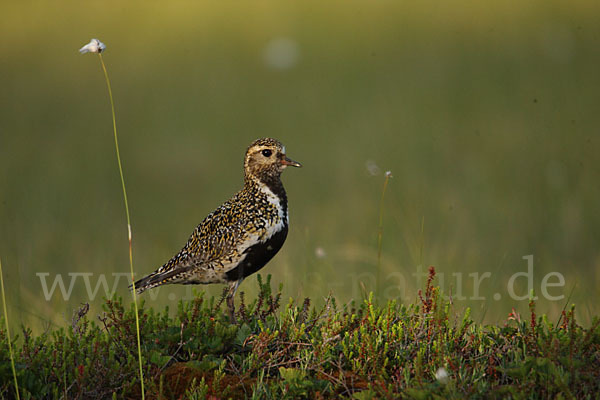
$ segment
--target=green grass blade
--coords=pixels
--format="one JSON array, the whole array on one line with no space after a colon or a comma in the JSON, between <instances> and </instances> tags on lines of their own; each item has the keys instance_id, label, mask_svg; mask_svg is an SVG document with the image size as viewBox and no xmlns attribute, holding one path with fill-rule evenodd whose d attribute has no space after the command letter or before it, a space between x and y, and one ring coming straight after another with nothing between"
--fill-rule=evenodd
<instances>
[{"instance_id":1,"label":"green grass blade","mask_svg":"<svg viewBox=\"0 0 600 400\"><path fill-rule=\"evenodd\" d=\"M129 256L132 285L132 290L134 302L136 322L137 344L139 367L139 374L140 378L142 399L145 399L144 383L142 363L139 322L139 316L134 274L132 252L132 234L129 209L125 183L122 167L117 134L115 110L113 96L109 78L105 64L101 53L98 54L104 74L108 90L111 106L115 147L118 164L126 213L129 245Z\"/></svg>"},{"instance_id":2,"label":"green grass blade","mask_svg":"<svg viewBox=\"0 0 600 400\"><path fill-rule=\"evenodd\" d=\"M376 289L375 293L378 298L380 297L381 267L382 244L383 228L383 217L384 203L385 195L389 180L391 176L390 170L385 173L385 180L383 186L382 193L380 201L379 224L378 231L378 252L377 261L376 284Z\"/></svg>"},{"instance_id":3,"label":"green grass blade","mask_svg":"<svg viewBox=\"0 0 600 400\"><path fill-rule=\"evenodd\" d=\"M7 308L6 302L4 285L3 278L2 264L0 259L0 286L2 295L2 299L4 315L5 322L6 326L6 330L8 342L10 358L12 371L14 379L16 396L17 399L20 400L20 397L18 385L18 381L15 367L13 351L12 350L11 338L8 319Z\"/></svg>"}]
</instances>

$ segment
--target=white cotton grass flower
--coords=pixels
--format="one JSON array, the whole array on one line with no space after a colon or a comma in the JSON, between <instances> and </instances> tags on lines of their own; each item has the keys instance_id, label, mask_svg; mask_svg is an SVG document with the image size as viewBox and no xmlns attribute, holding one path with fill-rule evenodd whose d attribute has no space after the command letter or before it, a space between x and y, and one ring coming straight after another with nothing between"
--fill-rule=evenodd
<instances>
[{"instance_id":1,"label":"white cotton grass flower","mask_svg":"<svg viewBox=\"0 0 600 400\"><path fill-rule=\"evenodd\" d=\"M374 176L378 175L381 171L378 165L372 160L368 160L365 162L365 166L369 175Z\"/></svg>"},{"instance_id":2,"label":"white cotton grass flower","mask_svg":"<svg viewBox=\"0 0 600 400\"><path fill-rule=\"evenodd\" d=\"M324 248L319 246L315 248L315 255L318 259L322 259L327 257L327 254Z\"/></svg>"},{"instance_id":3,"label":"white cotton grass flower","mask_svg":"<svg viewBox=\"0 0 600 400\"><path fill-rule=\"evenodd\" d=\"M435 376L436 380L440 383L446 385L444 384L448 383L449 377L449 375L446 369L442 367L441 367L436 371Z\"/></svg>"},{"instance_id":4,"label":"white cotton grass flower","mask_svg":"<svg viewBox=\"0 0 600 400\"><path fill-rule=\"evenodd\" d=\"M89 43L82 47L79 51L81 54L90 53L99 53L103 52L106 48L106 45L98 39L92 38Z\"/></svg>"},{"instance_id":5,"label":"white cotton grass flower","mask_svg":"<svg viewBox=\"0 0 600 400\"><path fill-rule=\"evenodd\" d=\"M300 52L298 44L294 39L287 37L275 37L265 46L263 53L264 61L267 66L274 69L283 70L291 68L297 64L300 57Z\"/></svg>"}]
</instances>

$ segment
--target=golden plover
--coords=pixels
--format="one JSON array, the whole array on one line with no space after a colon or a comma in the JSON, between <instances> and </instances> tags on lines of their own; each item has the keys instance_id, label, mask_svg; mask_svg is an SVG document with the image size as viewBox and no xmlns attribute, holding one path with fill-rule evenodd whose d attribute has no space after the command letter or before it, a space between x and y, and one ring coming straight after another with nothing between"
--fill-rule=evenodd
<instances>
[{"instance_id":1,"label":"golden plover","mask_svg":"<svg viewBox=\"0 0 600 400\"><path fill-rule=\"evenodd\" d=\"M198 225L181 251L153 273L135 282L135 287L138 293L165 284L196 284L229 283L227 303L232 321L235 321L234 296L239 284L248 276L262 268L280 250L287 236L289 222L286 193L280 178L281 173L288 166L301 167L301 164L288 158L284 147L278 140L270 138L254 140L247 149L244 161L244 187L230 199L210 214Z\"/></svg>"}]
</instances>

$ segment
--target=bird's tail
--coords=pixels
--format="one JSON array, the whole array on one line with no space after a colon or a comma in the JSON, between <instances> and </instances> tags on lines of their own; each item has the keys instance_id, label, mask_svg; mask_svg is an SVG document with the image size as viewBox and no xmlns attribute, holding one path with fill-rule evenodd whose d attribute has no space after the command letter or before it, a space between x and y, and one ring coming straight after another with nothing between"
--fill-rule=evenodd
<instances>
[{"instance_id":1,"label":"bird's tail","mask_svg":"<svg viewBox=\"0 0 600 400\"><path fill-rule=\"evenodd\" d=\"M137 294L140 294L146 290L154 287L158 285L153 285L153 280L156 278L157 274L156 272L153 273L147 276L136 281L134 285L132 284L128 287L130 291L134 289L133 288L135 285L135 290Z\"/></svg>"},{"instance_id":2,"label":"bird's tail","mask_svg":"<svg viewBox=\"0 0 600 400\"><path fill-rule=\"evenodd\" d=\"M165 284L176 283L181 280L181 277L192 267L185 267L183 268L173 269L165 271L162 268L142 278L135 282L135 289L137 294L140 294L146 290ZM132 290L134 285L130 285L128 289Z\"/></svg>"}]
</instances>

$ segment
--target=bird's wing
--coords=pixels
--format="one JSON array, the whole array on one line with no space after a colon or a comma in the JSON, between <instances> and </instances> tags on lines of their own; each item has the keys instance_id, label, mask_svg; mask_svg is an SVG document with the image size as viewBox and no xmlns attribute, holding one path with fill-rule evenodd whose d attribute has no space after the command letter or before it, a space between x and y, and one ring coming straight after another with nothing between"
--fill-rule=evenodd
<instances>
[{"instance_id":1,"label":"bird's wing","mask_svg":"<svg viewBox=\"0 0 600 400\"><path fill-rule=\"evenodd\" d=\"M243 228L247 223L240 218L236 219L232 218L231 207L226 203L206 217L193 231L184 247L168 261L154 272L136 282L135 287L138 292L168 283L184 283L188 281L200 281L204 283L218 282L223 269L227 270L229 265L235 265L243 255L239 253L240 243L247 241L249 233ZM251 236L250 241L254 241Z\"/></svg>"},{"instance_id":2,"label":"bird's wing","mask_svg":"<svg viewBox=\"0 0 600 400\"><path fill-rule=\"evenodd\" d=\"M165 273L176 270L186 271L189 266L199 271L211 268L223 268L227 270L229 265L235 265L243 255L244 249L259 242L266 231L250 216L252 213L243 212L237 205L237 201L229 201L210 214L198 225L181 251L160 268L156 273Z\"/></svg>"},{"instance_id":3,"label":"bird's wing","mask_svg":"<svg viewBox=\"0 0 600 400\"><path fill-rule=\"evenodd\" d=\"M252 246L263 241L268 233L264 221L265 216L253 209L248 207L248 202L244 202L237 198L238 194L210 214L198 225L181 251L173 257L156 271L136 283L136 290L141 291L167 283L214 283L222 281L224 273L236 267L246 255L246 250Z\"/></svg>"}]
</instances>

